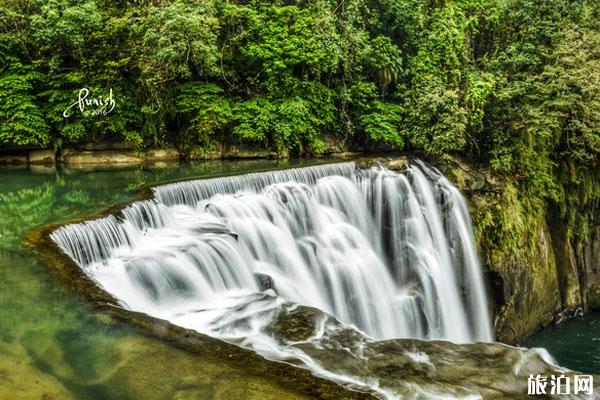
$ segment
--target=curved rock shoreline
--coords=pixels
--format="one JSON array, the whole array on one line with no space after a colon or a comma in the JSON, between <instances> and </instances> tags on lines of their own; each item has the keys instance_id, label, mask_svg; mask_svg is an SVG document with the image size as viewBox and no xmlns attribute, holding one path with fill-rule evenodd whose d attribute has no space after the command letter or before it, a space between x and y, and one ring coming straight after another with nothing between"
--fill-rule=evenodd
<instances>
[{"instance_id":1,"label":"curved rock shoreline","mask_svg":"<svg viewBox=\"0 0 600 400\"><path fill-rule=\"evenodd\" d=\"M270 377L285 389L303 396L327 399L369 399L376 398L373 394L344 387L338 383L314 376L310 371L284 363L273 363L251 351L172 324L167 321L157 319L147 315L123 309L117 303L115 298L91 281L75 263L59 249L57 245L50 239L49 234L59 226L51 225L30 233L26 239L26 243L32 245L60 280L76 293L91 301L101 313L107 316L109 323L126 323L142 334L151 336L201 357L221 359L225 363L253 374ZM108 210L103 214L118 213L120 206Z\"/></svg>"}]
</instances>

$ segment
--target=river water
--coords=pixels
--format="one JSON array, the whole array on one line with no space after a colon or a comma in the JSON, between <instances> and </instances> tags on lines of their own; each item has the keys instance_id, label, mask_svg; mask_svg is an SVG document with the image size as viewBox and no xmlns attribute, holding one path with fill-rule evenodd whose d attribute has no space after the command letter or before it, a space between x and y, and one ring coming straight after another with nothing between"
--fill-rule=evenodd
<instances>
[{"instance_id":1,"label":"river water","mask_svg":"<svg viewBox=\"0 0 600 400\"><path fill-rule=\"evenodd\" d=\"M547 329L527 340L524 344L531 347L544 347L550 352L560 365L581 372L595 374L600 374L600 314L596 313L585 317L565 322L563 324Z\"/></svg>"}]
</instances>

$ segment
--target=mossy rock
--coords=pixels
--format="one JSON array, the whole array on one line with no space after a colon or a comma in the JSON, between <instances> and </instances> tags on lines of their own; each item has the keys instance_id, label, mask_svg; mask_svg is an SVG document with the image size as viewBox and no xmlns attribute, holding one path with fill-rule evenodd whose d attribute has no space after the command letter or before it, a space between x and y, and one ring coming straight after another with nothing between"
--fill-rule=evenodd
<instances>
[{"instance_id":1,"label":"mossy rock","mask_svg":"<svg viewBox=\"0 0 600 400\"><path fill-rule=\"evenodd\" d=\"M382 166L390 170L401 173L404 172L409 165L410 164L408 158L404 156L393 158L373 157L365 158L361 158L355 161L355 165L357 169L369 169L375 167Z\"/></svg>"}]
</instances>

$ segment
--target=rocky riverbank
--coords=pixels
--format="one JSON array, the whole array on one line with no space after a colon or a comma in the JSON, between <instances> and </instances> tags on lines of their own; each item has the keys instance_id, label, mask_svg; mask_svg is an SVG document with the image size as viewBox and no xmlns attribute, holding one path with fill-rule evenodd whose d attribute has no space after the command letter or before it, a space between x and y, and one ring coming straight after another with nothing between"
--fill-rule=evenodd
<instances>
[{"instance_id":1,"label":"rocky riverbank","mask_svg":"<svg viewBox=\"0 0 600 400\"><path fill-rule=\"evenodd\" d=\"M69 168L86 168L92 166L121 166L140 165L149 162L172 161L179 161L181 157L180 152L173 148L165 148L141 150L136 149L135 145L126 143L106 144L83 145L78 148L68 148L55 151L50 149L15 153L0 153L0 166L33 166L50 167L61 164Z\"/></svg>"},{"instance_id":2,"label":"rocky riverbank","mask_svg":"<svg viewBox=\"0 0 600 400\"><path fill-rule=\"evenodd\" d=\"M128 142L117 143L107 142L85 143L75 147L56 150L48 149L20 150L14 151L0 150L0 166L19 167L27 166L40 167L51 167L59 164L71 169L83 169L97 166L102 167L115 167L141 165L147 163L186 161L196 161L230 159L275 159L288 158L287 154L280 154L262 146L256 145L216 145L212 149L192 150L183 152L173 147L167 147L140 149L136 143ZM328 143L323 155L344 158L356 155L332 142Z\"/></svg>"},{"instance_id":3,"label":"rocky riverbank","mask_svg":"<svg viewBox=\"0 0 600 400\"><path fill-rule=\"evenodd\" d=\"M478 245L489 277L491 295L494 306L495 330L498 340L508 343L515 343L547 326L600 307L600 225L594 224L589 228L587 238L577 241L572 239L559 212L548 204L541 208L532 207L520 194L514 182L507 178L496 176L488 169L455 159L438 163L441 169L469 198Z\"/></svg>"}]
</instances>

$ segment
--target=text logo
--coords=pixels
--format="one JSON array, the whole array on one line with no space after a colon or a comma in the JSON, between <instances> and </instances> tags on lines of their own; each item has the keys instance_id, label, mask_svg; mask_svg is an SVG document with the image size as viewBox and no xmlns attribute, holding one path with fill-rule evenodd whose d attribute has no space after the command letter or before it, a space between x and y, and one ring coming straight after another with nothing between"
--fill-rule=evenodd
<instances>
[{"instance_id":1,"label":"text logo","mask_svg":"<svg viewBox=\"0 0 600 400\"><path fill-rule=\"evenodd\" d=\"M86 88L82 88L79 92L77 100L66 108L63 113L63 117L67 118L72 115L72 110L77 107L84 116L103 116L107 115L113 111L116 105L114 98L112 88L109 91L108 96L90 97L90 91Z\"/></svg>"},{"instance_id":2,"label":"text logo","mask_svg":"<svg viewBox=\"0 0 600 400\"><path fill-rule=\"evenodd\" d=\"M564 374L559 376L551 375L549 380L549 377L538 375L534 376L530 375L528 379L528 395L544 395L548 394L555 395L582 394L593 395L593 376L589 375L576 375L572 377L566 376Z\"/></svg>"}]
</instances>

